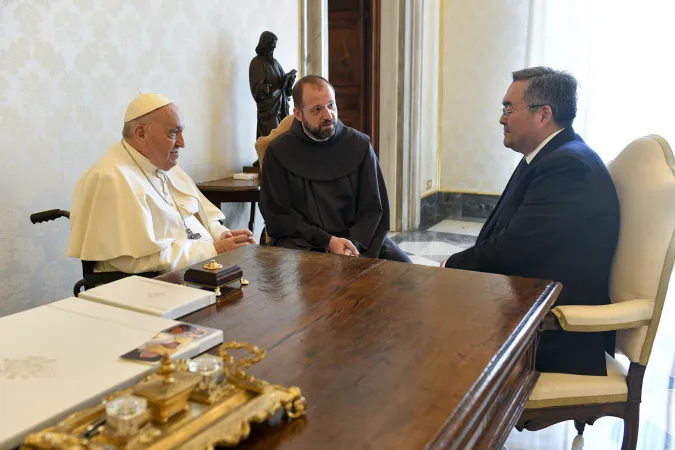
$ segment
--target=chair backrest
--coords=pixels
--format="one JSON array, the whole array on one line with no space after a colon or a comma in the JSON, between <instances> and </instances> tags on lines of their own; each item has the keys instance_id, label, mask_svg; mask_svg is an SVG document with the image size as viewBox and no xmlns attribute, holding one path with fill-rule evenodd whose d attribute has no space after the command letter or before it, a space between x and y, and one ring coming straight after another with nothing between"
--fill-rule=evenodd
<instances>
[{"instance_id":1,"label":"chair backrest","mask_svg":"<svg viewBox=\"0 0 675 450\"><path fill-rule=\"evenodd\" d=\"M281 134L290 129L294 119L293 114L286 116L274 130L272 130L268 136L262 136L258 138L255 144L255 147L260 165L261 171L265 152L269 143Z\"/></svg>"},{"instance_id":2,"label":"chair backrest","mask_svg":"<svg viewBox=\"0 0 675 450\"><path fill-rule=\"evenodd\" d=\"M618 244L614 258L610 282L610 296L613 303L637 299L647 299L654 302L654 312L648 326L617 331L617 348L632 361L644 365L648 362L659 323L675 257L675 159L668 143L660 136L651 135L634 140L607 166L614 182L620 203L620 230Z\"/></svg>"}]
</instances>

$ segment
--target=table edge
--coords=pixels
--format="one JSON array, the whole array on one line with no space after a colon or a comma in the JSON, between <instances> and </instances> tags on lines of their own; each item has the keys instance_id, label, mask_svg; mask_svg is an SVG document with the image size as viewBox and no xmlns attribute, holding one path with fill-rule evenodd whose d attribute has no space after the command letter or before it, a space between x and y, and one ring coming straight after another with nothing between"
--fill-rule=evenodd
<instances>
[{"instance_id":1,"label":"table edge","mask_svg":"<svg viewBox=\"0 0 675 450\"><path fill-rule=\"evenodd\" d=\"M498 390L507 380L509 370L500 370L501 366L509 369L518 362L521 355L527 350L528 336L536 334L539 324L548 312L562 290L562 285L557 282L550 281L533 306L524 317L508 339L502 346L480 376L468 391L464 398L460 401L454 413L448 418L428 445L429 449L453 448L457 445L462 443L482 416L482 413L490 399L490 394ZM478 409L473 406L479 404Z\"/></svg>"}]
</instances>

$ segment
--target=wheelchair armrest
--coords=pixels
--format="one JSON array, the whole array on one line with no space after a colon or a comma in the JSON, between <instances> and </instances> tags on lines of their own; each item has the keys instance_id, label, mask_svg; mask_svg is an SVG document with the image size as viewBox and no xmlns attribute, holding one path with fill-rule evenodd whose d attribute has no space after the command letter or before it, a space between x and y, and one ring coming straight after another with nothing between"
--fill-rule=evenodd
<instances>
[{"instance_id":1,"label":"wheelchair armrest","mask_svg":"<svg viewBox=\"0 0 675 450\"><path fill-rule=\"evenodd\" d=\"M57 219L61 217L69 218L70 212L58 209L53 209L51 210L43 211L35 213L30 215L30 219L33 224L40 223Z\"/></svg>"},{"instance_id":2,"label":"wheelchair armrest","mask_svg":"<svg viewBox=\"0 0 675 450\"><path fill-rule=\"evenodd\" d=\"M98 285L106 284L115 281L134 275L149 278L153 278L159 276L160 272L128 273L116 271L112 272L94 272L94 261L82 261L83 271L83 279L77 285L84 287L85 290L90 289Z\"/></svg>"}]
</instances>

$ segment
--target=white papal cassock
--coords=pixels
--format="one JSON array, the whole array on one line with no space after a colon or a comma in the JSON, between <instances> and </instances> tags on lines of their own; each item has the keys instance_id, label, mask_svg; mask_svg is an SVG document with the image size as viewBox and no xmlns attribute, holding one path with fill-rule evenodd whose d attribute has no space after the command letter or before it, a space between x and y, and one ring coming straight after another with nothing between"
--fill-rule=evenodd
<instances>
[{"instance_id":1,"label":"white papal cassock","mask_svg":"<svg viewBox=\"0 0 675 450\"><path fill-rule=\"evenodd\" d=\"M229 230L218 221L225 218L221 211L206 199L183 169L178 164L169 171L161 171L125 141L113 145L102 158L81 177L76 186L71 207L71 234L67 255L89 261L97 261L95 269L101 271L119 271L134 273L153 271L166 272L178 269L215 256L216 252L213 241ZM186 228L202 236L198 239L188 239Z\"/></svg>"}]
</instances>

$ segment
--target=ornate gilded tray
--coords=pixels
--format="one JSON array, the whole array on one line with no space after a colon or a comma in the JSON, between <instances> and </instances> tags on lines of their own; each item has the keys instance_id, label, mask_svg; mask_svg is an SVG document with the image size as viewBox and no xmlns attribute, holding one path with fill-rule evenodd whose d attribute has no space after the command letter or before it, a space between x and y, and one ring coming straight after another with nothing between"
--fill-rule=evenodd
<instances>
[{"instance_id":1,"label":"ornate gilded tray","mask_svg":"<svg viewBox=\"0 0 675 450\"><path fill-rule=\"evenodd\" d=\"M219 357L206 354L190 360L180 360L175 363L165 354L157 371L136 385L107 397L102 404L73 414L57 425L27 436L21 448L47 450L73 449L78 450L212 449L216 446L235 446L250 434L250 423L262 423L282 408L289 421L302 416L305 411L305 400L299 388L274 385L257 379L243 371L264 358L264 350L246 343L228 342L220 346ZM246 349L251 353L251 357L239 359L236 363L229 350Z\"/></svg>"}]
</instances>

